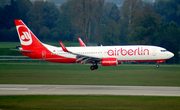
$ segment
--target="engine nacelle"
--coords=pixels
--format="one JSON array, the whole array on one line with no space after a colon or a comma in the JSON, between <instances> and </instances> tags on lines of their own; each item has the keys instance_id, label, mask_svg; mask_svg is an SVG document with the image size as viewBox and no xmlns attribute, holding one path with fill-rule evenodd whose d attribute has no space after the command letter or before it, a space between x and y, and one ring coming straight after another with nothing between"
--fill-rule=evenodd
<instances>
[{"instance_id":1,"label":"engine nacelle","mask_svg":"<svg viewBox=\"0 0 180 110\"><path fill-rule=\"evenodd\" d=\"M103 58L101 61L102 66L114 66L118 65L118 61L117 58Z\"/></svg>"}]
</instances>

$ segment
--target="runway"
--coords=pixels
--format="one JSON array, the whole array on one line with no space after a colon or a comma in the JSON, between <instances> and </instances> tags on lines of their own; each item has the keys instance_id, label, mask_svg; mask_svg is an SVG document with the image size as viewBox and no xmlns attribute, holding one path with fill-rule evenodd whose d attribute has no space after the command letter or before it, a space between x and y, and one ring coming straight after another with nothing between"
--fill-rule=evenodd
<instances>
[{"instance_id":1,"label":"runway","mask_svg":"<svg viewBox=\"0 0 180 110\"><path fill-rule=\"evenodd\" d=\"M92 85L33 85L15 84L0 84L0 93L1 97L3 95L118 95L137 96L180 96L180 87L172 87L154 86L110 86Z\"/></svg>"}]
</instances>

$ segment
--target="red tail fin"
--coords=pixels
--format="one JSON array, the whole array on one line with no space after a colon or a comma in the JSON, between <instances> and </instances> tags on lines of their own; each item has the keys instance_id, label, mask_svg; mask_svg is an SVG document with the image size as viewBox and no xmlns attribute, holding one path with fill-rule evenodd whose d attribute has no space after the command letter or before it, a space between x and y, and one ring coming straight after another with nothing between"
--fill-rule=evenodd
<instances>
[{"instance_id":1,"label":"red tail fin","mask_svg":"<svg viewBox=\"0 0 180 110\"><path fill-rule=\"evenodd\" d=\"M23 22L22 20L14 20L15 22L16 27L20 41L20 42L22 46L23 50L32 50L40 48L44 48L44 47L40 41L31 31Z\"/></svg>"}]
</instances>

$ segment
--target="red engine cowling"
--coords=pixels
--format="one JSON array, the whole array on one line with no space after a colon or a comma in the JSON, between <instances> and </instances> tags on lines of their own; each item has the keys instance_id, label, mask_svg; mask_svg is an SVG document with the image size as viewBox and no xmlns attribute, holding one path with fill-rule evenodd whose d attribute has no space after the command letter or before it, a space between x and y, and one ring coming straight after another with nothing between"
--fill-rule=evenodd
<instances>
[{"instance_id":1,"label":"red engine cowling","mask_svg":"<svg viewBox=\"0 0 180 110\"><path fill-rule=\"evenodd\" d=\"M118 61L117 58L103 58L101 61L102 66L114 66L118 65Z\"/></svg>"}]
</instances>

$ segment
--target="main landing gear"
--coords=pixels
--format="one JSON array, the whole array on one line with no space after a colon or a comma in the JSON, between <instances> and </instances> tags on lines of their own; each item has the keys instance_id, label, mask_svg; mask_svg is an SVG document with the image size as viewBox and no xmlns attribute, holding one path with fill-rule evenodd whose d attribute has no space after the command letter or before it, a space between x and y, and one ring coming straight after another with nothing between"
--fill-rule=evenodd
<instances>
[{"instance_id":1,"label":"main landing gear","mask_svg":"<svg viewBox=\"0 0 180 110\"><path fill-rule=\"evenodd\" d=\"M98 69L98 67L97 62L95 66L94 64L89 68L92 70Z\"/></svg>"}]
</instances>

